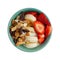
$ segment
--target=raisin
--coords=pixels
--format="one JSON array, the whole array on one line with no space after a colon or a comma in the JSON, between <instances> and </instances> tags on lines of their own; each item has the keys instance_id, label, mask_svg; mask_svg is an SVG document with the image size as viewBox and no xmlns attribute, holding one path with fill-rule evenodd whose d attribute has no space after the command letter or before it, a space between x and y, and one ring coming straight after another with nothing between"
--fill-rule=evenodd
<instances>
[{"instance_id":1,"label":"raisin","mask_svg":"<svg viewBox=\"0 0 60 60\"><path fill-rule=\"evenodd\" d=\"M25 29L26 30L21 30L24 32L29 32L29 30Z\"/></svg>"},{"instance_id":2,"label":"raisin","mask_svg":"<svg viewBox=\"0 0 60 60\"><path fill-rule=\"evenodd\" d=\"M12 25L13 27L17 25L17 21L16 23L15 20L12 20Z\"/></svg>"},{"instance_id":3,"label":"raisin","mask_svg":"<svg viewBox=\"0 0 60 60\"><path fill-rule=\"evenodd\" d=\"M20 15L19 21L20 20L24 20L25 14L23 11Z\"/></svg>"},{"instance_id":4,"label":"raisin","mask_svg":"<svg viewBox=\"0 0 60 60\"><path fill-rule=\"evenodd\" d=\"M12 32L10 29L10 32L11 36L15 36L15 31Z\"/></svg>"}]
</instances>

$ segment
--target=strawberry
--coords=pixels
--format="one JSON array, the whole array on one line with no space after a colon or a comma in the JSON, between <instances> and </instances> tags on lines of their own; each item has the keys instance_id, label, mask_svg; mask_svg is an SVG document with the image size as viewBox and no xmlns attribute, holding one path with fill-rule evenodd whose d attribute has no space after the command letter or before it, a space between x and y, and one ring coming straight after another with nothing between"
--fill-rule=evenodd
<instances>
[{"instance_id":1,"label":"strawberry","mask_svg":"<svg viewBox=\"0 0 60 60\"><path fill-rule=\"evenodd\" d=\"M41 22L37 21L36 21L33 23L34 27L34 28L36 32L41 34L44 33L44 28L45 28L43 24Z\"/></svg>"},{"instance_id":2,"label":"strawberry","mask_svg":"<svg viewBox=\"0 0 60 60\"><path fill-rule=\"evenodd\" d=\"M45 35L43 34L38 34L38 41L41 45L44 41Z\"/></svg>"},{"instance_id":3,"label":"strawberry","mask_svg":"<svg viewBox=\"0 0 60 60\"><path fill-rule=\"evenodd\" d=\"M52 30L51 26L49 26L47 25L45 30L45 34L47 38L50 34L51 34Z\"/></svg>"},{"instance_id":4,"label":"strawberry","mask_svg":"<svg viewBox=\"0 0 60 60\"><path fill-rule=\"evenodd\" d=\"M45 15L46 14L40 13L40 15L38 17L38 21L42 22L44 25L51 25L48 19Z\"/></svg>"}]
</instances>

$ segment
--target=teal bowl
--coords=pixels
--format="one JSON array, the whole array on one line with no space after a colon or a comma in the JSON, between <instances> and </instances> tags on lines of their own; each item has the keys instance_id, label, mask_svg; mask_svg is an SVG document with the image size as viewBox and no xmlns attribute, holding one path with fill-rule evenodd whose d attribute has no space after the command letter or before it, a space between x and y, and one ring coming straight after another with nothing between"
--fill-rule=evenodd
<instances>
[{"instance_id":1,"label":"teal bowl","mask_svg":"<svg viewBox=\"0 0 60 60\"><path fill-rule=\"evenodd\" d=\"M35 48L26 48L26 47L22 45L23 46L15 46L15 44L12 37L11 37L9 28L11 25L11 21L14 19L22 12L35 11L39 13L41 13L41 11L37 9L33 8L24 8L26 9L22 9L15 13L11 18L8 24L8 30L7 28L8 34L8 36L13 45L20 50L27 52L34 52L40 50L46 46L50 39L51 35L52 34L50 34L43 44L42 44Z\"/></svg>"}]
</instances>

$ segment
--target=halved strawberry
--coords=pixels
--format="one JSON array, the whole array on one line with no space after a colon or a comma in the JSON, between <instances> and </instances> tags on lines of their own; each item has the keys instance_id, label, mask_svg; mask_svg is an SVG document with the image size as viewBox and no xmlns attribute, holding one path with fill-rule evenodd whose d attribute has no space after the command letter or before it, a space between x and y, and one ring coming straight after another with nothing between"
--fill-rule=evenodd
<instances>
[{"instance_id":1,"label":"halved strawberry","mask_svg":"<svg viewBox=\"0 0 60 60\"><path fill-rule=\"evenodd\" d=\"M45 34L47 38L51 33L52 31L52 27L47 25L45 30Z\"/></svg>"},{"instance_id":2,"label":"halved strawberry","mask_svg":"<svg viewBox=\"0 0 60 60\"><path fill-rule=\"evenodd\" d=\"M35 21L34 24L34 28L36 32L41 34L44 33L44 28L45 28L43 24L41 22L37 21Z\"/></svg>"},{"instance_id":3,"label":"halved strawberry","mask_svg":"<svg viewBox=\"0 0 60 60\"><path fill-rule=\"evenodd\" d=\"M38 34L38 41L41 45L44 41L46 40L44 40L45 36L44 34Z\"/></svg>"},{"instance_id":4,"label":"halved strawberry","mask_svg":"<svg viewBox=\"0 0 60 60\"><path fill-rule=\"evenodd\" d=\"M46 14L40 13L40 15L38 17L38 21L42 22L44 25L51 25L48 19L45 15Z\"/></svg>"}]
</instances>

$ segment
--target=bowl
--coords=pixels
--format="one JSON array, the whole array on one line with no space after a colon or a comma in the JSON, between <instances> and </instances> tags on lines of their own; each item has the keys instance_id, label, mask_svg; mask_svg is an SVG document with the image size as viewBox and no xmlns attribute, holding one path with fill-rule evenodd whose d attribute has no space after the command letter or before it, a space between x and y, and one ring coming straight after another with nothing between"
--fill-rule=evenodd
<instances>
[{"instance_id":1,"label":"bowl","mask_svg":"<svg viewBox=\"0 0 60 60\"><path fill-rule=\"evenodd\" d=\"M11 25L11 21L14 19L22 12L35 11L39 13L43 12L35 8L25 8L23 9L22 9L16 12L11 18L8 24L8 30L7 28L8 34L8 36L11 42L14 46L20 50L27 52L33 52L38 51L45 47L49 41L51 36L51 34L49 35L43 44L42 44L37 47L30 49L32 48L27 48L24 46L23 45L19 46L15 46L15 44L11 35L10 34L9 28ZM49 20L49 19L48 18L48 20Z\"/></svg>"}]
</instances>

